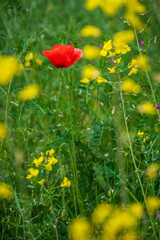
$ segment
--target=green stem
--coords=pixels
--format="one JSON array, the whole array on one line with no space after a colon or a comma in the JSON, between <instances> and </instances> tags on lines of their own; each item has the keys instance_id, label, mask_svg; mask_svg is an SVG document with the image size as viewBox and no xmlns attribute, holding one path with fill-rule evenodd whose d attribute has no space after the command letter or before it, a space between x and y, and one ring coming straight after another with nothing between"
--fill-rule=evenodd
<instances>
[{"instance_id":1,"label":"green stem","mask_svg":"<svg viewBox=\"0 0 160 240\"><path fill-rule=\"evenodd\" d=\"M145 194L142 183L140 177L139 172L139 168L138 170L136 162L135 160L135 156L134 156L132 144L130 136L128 127L126 114L124 100L123 95L121 82L119 68L118 71L118 76L119 82L120 94L122 105L124 118L126 130L129 143L129 147L130 149L133 162L136 172L136 173L140 186L144 200L147 210L149 217L152 227L155 237L156 240L158 240L157 238L155 229L153 223L151 216L151 215L148 205Z\"/></svg>"},{"instance_id":2,"label":"green stem","mask_svg":"<svg viewBox=\"0 0 160 240\"><path fill-rule=\"evenodd\" d=\"M83 213L83 209L80 198L79 188L78 177L77 172L76 155L75 150L74 135L72 121L72 116L71 107L69 95L68 93L66 80L65 78L63 68L62 71L62 75L65 87L66 95L67 95L67 99L69 107L70 124L71 132L72 146L72 150L74 163L73 170L74 176L74 180L76 188L77 198L78 203L80 212L81 214Z\"/></svg>"}]
</instances>

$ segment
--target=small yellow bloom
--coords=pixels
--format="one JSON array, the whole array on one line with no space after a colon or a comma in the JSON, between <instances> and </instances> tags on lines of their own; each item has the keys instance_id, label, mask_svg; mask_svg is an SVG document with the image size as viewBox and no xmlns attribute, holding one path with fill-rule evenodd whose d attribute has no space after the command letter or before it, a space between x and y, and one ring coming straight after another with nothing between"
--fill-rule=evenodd
<instances>
[{"instance_id":1,"label":"small yellow bloom","mask_svg":"<svg viewBox=\"0 0 160 240\"><path fill-rule=\"evenodd\" d=\"M67 177L64 177L62 184L61 182L61 187L70 187L71 186L71 182L69 181Z\"/></svg>"},{"instance_id":2,"label":"small yellow bloom","mask_svg":"<svg viewBox=\"0 0 160 240\"><path fill-rule=\"evenodd\" d=\"M86 80L88 79L91 80L97 79L99 75L100 77L101 73L99 69L95 67L91 66L86 66L83 70L82 75L83 77L83 82L84 81L88 81ZM87 78L87 79L84 79L85 78ZM82 80L81 81L82 83Z\"/></svg>"},{"instance_id":3,"label":"small yellow bloom","mask_svg":"<svg viewBox=\"0 0 160 240\"><path fill-rule=\"evenodd\" d=\"M95 26L89 25L85 26L82 30L81 29L80 36L85 37L92 37L97 38L101 36L102 32L100 29Z\"/></svg>"},{"instance_id":4,"label":"small yellow bloom","mask_svg":"<svg viewBox=\"0 0 160 240\"><path fill-rule=\"evenodd\" d=\"M115 68L117 67L111 67L113 68L108 68L110 74L111 73L115 73Z\"/></svg>"},{"instance_id":5,"label":"small yellow bloom","mask_svg":"<svg viewBox=\"0 0 160 240\"><path fill-rule=\"evenodd\" d=\"M95 9L96 8L101 6L102 0L86 0L85 7L86 10L91 11Z\"/></svg>"},{"instance_id":6,"label":"small yellow bloom","mask_svg":"<svg viewBox=\"0 0 160 240\"><path fill-rule=\"evenodd\" d=\"M46 179L43 179L37 182L41 185L43 185L45 181L45 180Z\"/></svg>"},{"instance_id":7,"label":"small yellow bloom","mask_svg":"<svg viewBox=\"0 0 160 240\"><path fill-rule=\"evenodd\" d=\"M121 57L118 59L114 60L114 63L119 64L121 61Z\"/></svg>"},{"instance_id":8,"label":"small yellow bloom","mask_svg":"<svg viewBox=\"0 0 160 240\"><path fill-rule=\"evenodd\" d=\"M84 58L90 60L99 59L100 57L100 49L98 47L91 45L87 45L85 46L84 46L83 50L83 54Z\"/></svg>"},{"instance_id":9,"label":"small yellow bloom","mask_svg":"<svg viewBox=\"0 0 160 240\"><path fill-rule=\"evenodd\" d=\"M108 157L109 155L110 154L106 153L105 152L104 157Z\"/></svg>"},{"instance_id":10,"label":"small yellow bloom","mask_svg":"<svg viewBox=\"0 0 160 240\"><path fill-rule=\"evenodd\" d=\"M125 30L127 31L123 31L115 33L113 37L113 42L120 42L126 44L133 42L135 38L135 35L133 30Z\"/></svg>"},{"instance_id":11,"label":"small yellow bloom","mask_svg":"<svg viewBox=\"0 0 160 240\"><path fill-rule=\"evenodd\" d=\"M141 218L143 215L143 208L141 204L139 203L133 203L130 207L131 214L132 214L137 218Z\"/></svg>"},{"instance_id":12,"label":"small yellow bloom","mask_svg":"<svg viewBox=\"0 0 160 240\"><path fill-rule=\"evenodd\" d=\"M100 6L102 10L102 12L103 10L105 14L111 17L115 14L116 14L116 13L119 9L120 8L123 6L124 2L124 0L107 0L103 1L105 0L101 1L103 0L99 1L101 2L101 6Z\"/></svg>"},{"instance_id":13,"label":"small yellow bloom","mask_svg":"<svg viewBox=\"0 0 160 240\"><path fill-rule=\"evenodd\" d=\"M43 62L43 60L41 60L38 56L34 58L36 59L35 60L37 64L41 66Z\"/></svg>"},{"instance_id":14,"label":"small yellow bloom","mask_svg":"<svg viewBox=\"0 0 160 240\"><path fill-rule=\"evenodd\" d=\"M102 224L110 214L112 210L112 205L103 203L99 204L94 210L93 215L92 213L92 218L94 222L94 223L98 224Z\"/></svg>"},{"instance_id":15,"label":"small yellow bloom","mask_svg":"<svg viewBox=\"0 0 160 240\"><path fill-rule=\"evenodd\" d=\"M48 161L49 164L54 164L58 163L58 159L56 159L56 158L52 156L52 157L49 158Z\"/></svg>"},{"instance_id":16,"label":"small yellow bloom","mask_svg":"<svg viewBox=\"0 0 160 240\"><path fill-rule=\"evenodd\" d=\"M33 52L29 52L31 53L27 53L27 55L25 57L25 61L29 61L33 60L34 56Z\"/></svg>"},{"instance_id":17,"label":"small yellow bloom","mask_svg":"<svg viewBox=\"0 0 160 240\"><path fill-rule=\"evenodd\" d=\"M0 199L11 200L13 197L13 192L11 188L8 184L1 182L0 185Z\"/></svg>"},{"instance_id":18,"label":"small yellow bloom","mask_svg":"<svg viewBox=\"0 0 160 240\"><path fill-rule=\"evenodd\" d=\"M123 80L122 86L122 90L125 92L129 93L133 93L137 94L141 92L141 87L137 84L136 84L134 80L130 78L127 78L124 82Z\"/></svg>"},{"instance_id":19,"label":"small yellow bloom","mask_svg":"<svg viewBox=\"0 0 160 240\"><path fill-rule=\"evenodd\" d=\"M0 123L0 139L4 139L2 138L6 137L8 130L5 124L4 123Z\"/></svg>"},{"instance_id":20,"label":"small yellow bloom","mask_svg":"<svg viewBox=\"0 0 160 240\"><path fill-rule=\"evenodd\" d=\"M14 57L8 56L0 55L0 85L4 85L9 83L10 82L11 82L14 76L21 73L23 69L22 63L21 65Z\"/></svg>"},{"instance_id":21,"label":"small yellow bloom","mask_svg":"<svg viewBox=\"0 0 160 240\"><path fill-rule=\"evenodd\" d=\"M156 114L156 110L153 103L149 101L139 104L137 108L139 113L149 115L155 115Z\"/></svg>"},{"instance_id":22,"label":"small yellow bloom","mask_svg":"<svg viewBox=\"0 0 160 240\"><path fill-rule=\"evenodd\" d=\"M149 209L152 213L156 211L157 211L157 210L160 206L160 198L151 196L150 196L148 197L147 198L147 204Z\"/></svg>"},{"instance_id":23,"label":"small yellow bloom","mask_svg":"<svg viewBox=\"0 0 160 240\"><path fill-rule=\"evenodd\" d=\"M76 240L90 240L89 235L91 231L91 226L89 222L88 222L86 218L82 217L77 217L77 218L73 220L71 224L69 229L70 231L71 239Z\"/></svg>"},{"instance_id":24,"label":"small yellow bloom","mask_svg":"<svg viewBox=\"0 0 160 240\"><path fill-rule=\"evenodd\" d=\"M150 139L149 138L147 135L143 140L144 144L146 141L146 140Z\"/></svg>"},{"instance_id":25,"label":"small yellow bloom","mask_svg":"<svg viewBox=\"0 0 160 240\"><path fill-rule=\"evenodd\" d=\"M104 44L103 48L100 52L101 57L102 56L106 56L108 52L108 51L112 49L112 40L108 40L110 41L104 42Z\"/></svg>"},{"instance_id":26,"label":"small yellow bloom","mask_svg":"<svg viewBox=\"0 0 160 240\"><path fill-rule=\"evenodd\" d=\"M150 70L150 67L148 63L148 59L147 56L143 55L140 55L136 57L137 64L138 68L143 69L141 70L146 70L144 69L149 70Z\"/></svg>"},{"instance_id":27,"label":"small yellow bloom","mask_svg":"<svg viewBox=\"0 0 160 240\"><path fill-rule=\"evenodd\" d=\"M53 149L48 150L46 151L46 155L52 156L55 152L55 150Z\"/></svg>"},{"instance_id":28,"label":"small yellow bloom","mask_svg":"<svg viewBox=\"0 0 160 240\"><path fill-rule=\"evenodd\" d=\"M131 49L128 45L121 42L117 42L119 41L115 42L114 41L115 53L119 54L122 53L120 54L125 54L130 51L131 51Z\"/></svg>"},{"instance_id":29,"label":"small yellow bloom","mask_svg":"<svg viewBox=\"0 0 160 240\"><path fill-rule=\"evenodd\" d=\"M44 157L42 156L37 159L34 159L33 161L37 168L38 167L39 167L44 159Z\"/></svg>"},{"instance_id":30,"label":"small yellow bloom","mask_svg":"<svg viewBox=\"0 0 160 240\"><path fill-rule=\"evenodd\" d=\"M150 166L148 168L146 173L149 178L153 180L157 178L159 169L160 167L160 165L156 163L154 163L150 164Z\"/></svg>"},{"instance_id":31,"label":"small yellow bloom","mask_svg":"<svg viewBox=\"0 0 160 240\"><path fill-rule=\"evenodd\" d=\"M30 168L29 171L30 175L29 173L26 178L29 179L33 177L36 177L38 175L39 171L40 170L36 169Z\"/></svg>"},{"instance_id":32,"label":"small yellow bloom","mask_svg":"<svg viewBox=\"0 0 160 240\"><path fill-rule=\"evenodd\" d=\"M24 67L30 67L31 65L30 61L26 61L24 65L26 66Z\"/></svg>"},{"instance_id":33,"label":"small yellow bloom","mask_svg":"<svg viewBox=\"0 0 160 240\"><path fill-rule=\"evenodd\" d=\"M132 68L128 75L129 76L133 75L131 74L136 74L138 70L137 68Z\"/></svg>"},{"instance_id":34,"label":"small yellow bloom","mask_svg":"<svg viewBox=\"0 0 160 240\"><path fill-rule=\"evenodd\" d=\"M116 53L114 52L109 51L109 53L108 57L115 57L116 55Z\"/></svg>"},{"instance_id":35,"label":"small yellow bloom","mask_svg":"<svg viewBox=\"0 0 160 240\"><path fill-rule=\"evenodd\" d=\"M45 165L46 170L48 171L52 171L52 165L49 163Z\"/></svg>"},{"instance_id":36,"label":"small yellow bloom","mask_svg":"<svg viewBox=\"0 0 160 240\"><path fill-rule=\"evenodd\" d=\"M79 81L82 83L83 83L87 84L91 81L87 78L85 77Z\"/></svg>"},{"instance_id":37,"label":"small yellow bloom","mask_svg":"<svg viewBox=\"0 0 160 240\"><path fill-rule=\"evenodd\" d=\"M128 64L128 68L131 69L137 67L137 60L136 59L132 59L131 63Z\"/></svg>"},{"instance_id":38,"label":"small yellow bloom","mask_svg":"<svg viewBox=\"0 0 160 240\"><path fill-rule=\"evenodd\" d=\"M109 82L105 79L99 76L96 81L98 82L96 83L105 83Z\"/></svg>"},{"instance_id":39,"label":"small yellow bloom","mask_svg":"<svg viewBox=\"0 0 160 240\"><path fill-rule=\"evenodd\" d=\"M141 139L143 137L144 133L145 132L141 132L140 129L137 134L137 137L138 135Z\"/></svg>"},{"instance_id":40,"label":"small yellow bloom","mask_svg":"<svg viewBox=\"0 0 160 240\"><path fill-rule=\"evenodd\" d=\"M153 227L149 226L148 229L149 230Z\"/></svg>"},{"instance_id":41,"label":"small yellow bloom","mask_svg":"<svg viewBox=\"0 0 160 240\"><path fill-rule=\"evenodd\" d=\"M18 95L20 100L23 101L31 100L31 99L35 98L39 95L40 91L39 86L36 84L32 84L28 86L21 90Z\"/></svg>"}]
</instances>

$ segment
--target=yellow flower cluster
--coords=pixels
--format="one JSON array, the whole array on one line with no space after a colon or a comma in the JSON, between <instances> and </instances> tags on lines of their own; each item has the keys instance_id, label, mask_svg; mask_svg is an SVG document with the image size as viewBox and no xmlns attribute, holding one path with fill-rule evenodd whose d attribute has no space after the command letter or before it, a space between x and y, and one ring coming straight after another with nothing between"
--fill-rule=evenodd
<instances>
[{"instance_id":1,"label":"yellow flower cluster","mask_svg":"<svg viewBox=\"0 0 160 240\"><path fill-rule=\"evenodd\" d=\"M101 36L102 32L99 28L96 27L91 25L89 25L85 26L82 30L81 29L80 36L85 37L90 37L97 38Z\"/></svg>"},{"instance_id":2,"label":"yellow flower cluster","mask_svg":"<svg viewBox=\"0 0 160 240\"><path fill-rule=\"evenodd\" d=\"M15 60L17 59L11 56L8 56L0 55L0 85L4 85L7 84L12 81L13 77L16 75L21 73L23 69L22 63L21 65L17 60Z\"/></svg>"},{"instance_id":3,"label":"yellow flower cluster","mask_svg":"<svg viewBox=\"0 0 160 240\"><path fill-rule=\"evenodd\" d=\"M86 83L86 84L93 80L97 79L101 74L100 70L98 68L91 66L86 66L83 70L82 75L82 79L79 81L82 83Z\"/></svg>"},{"instance_id":4,"label":"yellow flower cluster","mask_svg":"<svg viewBox=\"0 0 160 240\"><path fill-rule=\"evenodd\" d=\"M39 85L35 84L32 84L28 86L21 90L18 94L19 98L21 101L25 101L30 100L37 97L38 96L40 92Z\"/></svg>"},{"instance_id":5,"label":"yellow flower cluster","mask_svg":"<svg viewBox=\"0 0 160 240\"><path fill-rule=\"evenodd\" d=\"M147 203L149 211L152 213L156 212L160 206L160 198L152 196L148 196L147 199Z\"/></svg>"},{"instance_id":6,"label":"yellow flower cluster","mask_svg":"<svg viewBox=\"0 0 160 240\"><path fill-rule=\"evenodd\" d=\"M127 78L124 82L123 80L122 86L122 90L125 92L129 93L133 93L137 94L141 92L141 87L137 84L136 84L134 80L130 78Z\"/></svg>"},{"instance_id":7,"label":"yellow flower cluster","mask_svg":"<svg viewBox=\"0 0 160 240\"><path fill-rule=\"evenodd\" d=\"M114 16L121 7L125 6L126 10L124 16L127 20L130 25L137 27L135 28L140 29L143 27L142 23L138 17L137 14L140 14L145 12L146 10L145 6L142 4L137 0L86 0L85 6L86 10L91 11L97 8L98 7L100 7L105 14L111 17Z\"/></svg>"},{"instance_id":8,"label":"yellow flower cluster","mask_svg":"<svg viewBox=\"0 0 160 240\"><path fill-rule=\"evenodd\" d=\"M137 134L140 138L143 138L144 132L142 132L139 130Z\"/></svg>"},{"instance_id":9,"label":"yellow flower cluster","mask_svg":"<svg viewBox=\"0 0 160 240\"><path fill-rule=\"evenodd\" d=\"M43 61L36 55L38 54L33 54L33 52L28 53L25 57L25 67L30 67L31 66L31 62L34 61L39 65L42 65Z\"/></svg>"},{"instance_id":10,"label":"yellow flower cluster","mask_svg":"<svg viewBox=\"0 0 160 240\"><path fill-rule=\"evenodd\" d=\"M46 169L47 171L51 171L52 169L52 165L58 163L58 159L57 159L52 155L56 152L55 151L54 149L51 149L46 151L46 155L45 157L43 153L41 153L41 155L38 159L34 159L33 161L34 165L38 168L42 166L42 169ZM28 179L37 177L40 171L39 169L30 168L29 171L29 173L26 178ZM41 179L41 180L37 182L41 185L43 185L45 181L45 179Z\"/></svg>"},{"instance_id":11,"label":"yellow flower cluster","mask_svg":"<svg viewBox=\"0 0 160 240\"><path fill-rule=\"evenodd\" d=\"M142 114L151 115L155 115L156 114L156 110L154 104L152 102L148 101L147 101L143 103L140 103L137 108L139 113Z\"/></svg>"},{"instance_id":12,"label":"yellow flower cluster","mask_svg":"<svg viewBox=\"0 0 160 240\"><path fill-rule=\"evenodd\" d=\"M70 234L72 239L75 240L89 240L90 238L91 233L93 234L96 230L97 228L97 233L99 232L99 234L98 239L107 240L114 240L118 239L129 240L137 240L137 235L134 231L139 223L139 220L142 218L143 214L143 208L141 204L139 203L134 203L128 206L124 207L115 207L111 204L101 203L101 204L97 206L93 212L91 217L92 223L91 223L84 217L79 217L74 220L73 221L70 226ZM101 231L98 231L98 229L101 229ZM95 239L93 235L92 235L93 239Z\"/></svg>"},{"instance_id":13,"label":"yellow flower cluster","mask_svg":"<svg viewBox=\"0 0 160 240\"><path fill-rule=\"evenodd\" d=\"M100 53L100 49L98 47L91 45L85 45L83 49L83 55L85 59L91 60L98 59L100 58L100 54L98 53Z\"/></svg>"},{"instance_id":14,"label":"yellow flower cluster","mask_svg":"<svg viewBox=\"0 0 160 240\"><path fill-rule=\"evenodd\" d=\"M1 182L0 183L0 199L7 200L11 200L13 197L13 192L11 188L8 184Z\"/></svg>"},{"instance_id":15,"label":"yellow flower cluster","mask_svg":"<svg viewBox=\"0 0 160 240\"><path fill-rule=\"evenodd\" d=\"M62 184L61 182L61 187L70 187L71 185L71 181L69 181L67 177L64 177Z\"/></svg>"}]
</instances>

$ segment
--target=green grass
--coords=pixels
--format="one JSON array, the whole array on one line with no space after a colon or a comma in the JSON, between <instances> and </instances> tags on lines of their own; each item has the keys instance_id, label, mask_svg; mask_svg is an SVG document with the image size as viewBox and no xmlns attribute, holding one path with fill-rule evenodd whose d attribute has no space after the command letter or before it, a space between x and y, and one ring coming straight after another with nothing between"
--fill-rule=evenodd
<instances>
[{"instance_id":1,"label":"green grass","mask_svg":"<svg viewBox=\"0 0 160 240\"><path fill-rule=\"evenodd\" d=\"M94 81L87 86L80 84L82 68L93 62L83 58L69 68L64 70L65 81L69 87L65 87L61 69L56 69L42 53L42 49L49 50L56 44L66 44L70 42L76 47L82 49L85 44L99 45L107 40L112 39L114 33L126 29L127 25L122 21L123 9L112 18L107 17L99 8L88 13L84 8L84 1L62 0L46 1L2 0L0 8L1 15L0 28L0 53L6 55L16 55L20 62L24 64L26 54L30 52L36 53L43 62L41 66L32 63L30 68L25 68L21 76L16 76L10 85L0 86L0 121L6 123L9 129L8 137L0 141L0 181L5 182L11 186L14 192L14 197L12 201L0 200L0 239L48 239L56 239L55 219L59 240L69 239L68 232L69 223L77 216L81 215L89 217L97 204L103 201L114 205L127 204L138 202L142 203L145 209L145 198L150 195L159 197L160 193L159 176L154 182L147 178L145 172L150 163L160 163L160 153L156 153L160 147L159 133L160 129L159 115L147 116L139 114L136 109L137 105L142 101L149 100L155 104L160 103L160 98L159 94L160 84L154 81L155 73L159 72L160 56L160 44L159 40L160 12L158 8L158 2L144 1L148 11L142 18L146 26L142 33L137 33L139 41L143 40L145 44L141 48L142 53L148 55L151 68L147 76L145 72L141 71L132 77L140 86L144 86L140 95L130 94L121 94L119 83L126 76L126 72L122 72L119 80L117 74L109 74L107 68L113 65L105 59L96 60L95 66L101 70L102 76L110 82L99 84ZM43 175L47 180L43 188L39 185L36 179L30 180L26 179L29 168L33 167L33 159L37 158L51 148L55 149L55 155L60 162L53 166L53 171L48 174L44 171ZM156 217L156 213L149 217L146 210L145 215L136 230L141 232L140 239L159 240L159 226L160 220ZM22 103L18 98L18 92L23 88L32 83L40 84L41 93L38 98ZM96 40L91 38L84 39L80 38L79 33L82 27L89 24L95 25L103 31L102 36ZM124 55L120 69L126 69L131 59L140 53L136 41L130 45L132 51ZM71 180L71 188L61 188L60 185L65 175ZM150 138L144 143L143 138L137 137L138 129ZM53 2L53 7L49 10L47 6ZM109 189L113 189L113 193L108 193ZM125 113L127 122L123 121ZM70 104L67 95L72 99ZM103 156L108 152L108 157ZM148 229L151 224L152 228Z\"/></svg>"}]
</instances>

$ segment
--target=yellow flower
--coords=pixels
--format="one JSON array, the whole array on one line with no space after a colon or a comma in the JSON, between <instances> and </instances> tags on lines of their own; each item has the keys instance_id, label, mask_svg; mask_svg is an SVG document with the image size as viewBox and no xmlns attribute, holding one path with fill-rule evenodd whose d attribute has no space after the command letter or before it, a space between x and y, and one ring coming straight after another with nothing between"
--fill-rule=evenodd
<instances>
[{"instance_id":1,"label":"yellow flower","mask_svg":"<svg viewBox=\"0 0 160 240\"><path fill-rule=\"evenodd\" d=\"M109 53L108 57L115 57L116 53L114 52L109 51Z\"/></svg>"},{"instance_id":2,"label":"yellow flower","mask_svg":"<svg viewBox=\"0 0 160 240\"><path fill-rule=\"evenodd\" d=\"M23 101L31 100L32 99L38 96L40 92L39 86L36 84L32 84L28 86L21 90L18 95L20 100Z\"/></svg>"},{"instance_id":3,"label":"yellow flower","mask_svg":"<svg viewBox=\"0 0 160 240\"><path fill-rule=\"evenodd\" d=\"M25 57L25 61L29 61L33 60L34 56L33 52L29 52L31 53L27 53L27 55Z\"/></svg>"},{"instance_id":4,"label":"yellow flower","mask_svg":"<svg viewBox=\"0 0 160 240\"><path fill-rule=\"evenodd\" d=\"M148 63L148 59L147 56L143 55L140 55L136 57L137 64L138 68L143 69L141 70L146 70L144 69L149 70L150 70L150 67Z\"/></svg>"},{"instance_id":5,"label":"yellow flower","mask_svg":"<svg viewBox=\"0 0 160 240\"><path fill-rule=\"evenodd\" d=\"M58 159L56 159L56 158L52 156L52 157L49 158L48 161L49 164L54 164L58 163Z\"/></svg>"},{"instance_id":6,"label":"yellow flower","mask_svg":"<svg viewBox=\"0 0 160 240\"><path fill-rule=\"evenodd\" d=\"M49 163L45 165L46 170L48 171L52 171L52 165Z\"/></svg>"},{"instance_id":7,"label":"yellow flower","mask_svg":"<svg viewBox=\"0 0 160 240\"><path fill-rule=\"evenodd\" d=\"M134 80L130 78L127 78L124 82L123 80L122 86L122 90L125 92L129 93L133 93L137 94L141 92L141 87L137 84L136 84Z\"/></svg>"},{"instance_id":8,"label":"yellow flower","mask_svg":"<svg viewBox=\"0 0 160 240\"><path fill-rule=\"evenodd\" d=\"M132 68L128 75L129 76L133 74L136 74L138 70L137 68Z\"/></svg>"},{"instance_id":9,"label":"yellow flower","mask_svg":"<svg viewBox=\"0 0 160 240\"><path fill-rule=\"evenodd\" d=\"M0 139L4 139L2 138L6 137L8 130L5 124L4 123L0 123Z\"/></svg>"},{"instance_id":10,"label":"yellow flower","mask_svg":"<svg viewBox=\"0 0 160 240\"><path fill-rule=\"evenodd\" d=\"M113 68L108 68L110 74L111 73L115 73L115 68L117 67L111 67Z\"/></svg>"},{"instance_id":11,"label":"yellow flower","mask_svg":"<svg viewBox=\"0 0 160 240\"><path fill-rule=\"evenodd\" d=\"M126 234L125 232L121 239L122 240L138 240L139 239L136 233L132 232L127 232Z\"/></svg>"},{"instance_id":12,"label":"yellow flower","mask_svg":"<svg viewBox=\"0 0 160 240\"><path fill-rule=\"evenodd\" d=\"M120 42L126 44L133 42L135 38L135 35L133 30L125 30L127 31L123 31L115 33L113 37L113 41L114 43L116 42Z\"/></svg>"},{"instance_id":13,"label":"yellow flower","mask_svg":"<svg viewBox=\"0 0 160 240\"><path fill-rule=\"evenodd\" d=\"M137 137L138 135L141 139L143 137L144 133L145 132L141 132L140 129L137 134Z\"/></svg>"},{"instance_id":14,"label":"yellow flower","mask_svg":"<svg viewBox=\"0 0 160 240\"><path fill-rule=\"evenodd\" d=\"M51 156L55 153L55 150L53 149L49 149L51 150L46 151L46 155L50 154L48 155Z\"/></svg>"},{"instance_id":15,"label":"yellow flower","mask_svg":"<svg viewBox=\"0 0 160 240\"><path fill-rule=\"evenodd\" d=\"M96 81L98 82L96 83L105 83L109 82L105 79L99 76Z\"/></svg>"},{"instance_id":16,"label":"yellow flower","mask_svg":"<svg viewBox=\"0 0 160 240\"><path fill-rule=\"evenodd\" d=\"M102 2L100 8L101 6L101 8L104 12L106 14L111 17L116 13L119 9L120 8L123 6L124 0L105 0L103 1Z\"/></svg>"},{"instance_id":17,"label":"yellow flower","mask_svg":"<svg viewBox=\"0 0 160 240\"><path fill-rule=\"evenodd\" d=\"M30 67L31 65L30 61L26 61L24 65L26 66L24 67Z\"/></svg>"},{"instance_id":18,"label":"yellow flower","mask_svg":"<svg viewBox=\"0 0 160 240\"><path fill-rule=\"evenodd\" d=\"M110 214L112 210L112 205L103 203L99 204L94 210L93 215L92 213L92 218L94 222L94 223L98 224L102 224Z\"/></svg>"},{"instance_id":19,"label":"yellow flower","mask_svg":"<svg viewBox=\"0 0 160 240\"><path fill-rule=\"evenodd\" d=\"M36 169L30 168L29 171L30 175L29 173L26 178L29 179L33 177L36 177L38 175L39 171L40 170Z\"/></svg>"},{"instance_id":20,"label":"yellow flower","mask_svg":"<svg viewBox=\"0 0 160 240\"><path fill-rule=\"evenodd\" d=\"M100 50L98 47L91 45L86 45L85 47L84 45L83 52L84 58L89 60L98 59L100 58L100 52L99 54Z\"/></svg>"},{"instance_id":21,"label":"yellow flower","mask_svg":"<svg viewBox=\"0 0 160 240\"><path fill-rule=\"evenodd\" d=\"M8 184L1 182L0 185L0 199L2 199L11 200L13 197L13 192L11 188Z\"/></svg>"},{"instance_id":22,"label":"yellow flower","mask_svg":"<svg viewBox=\"0 0 160 240\"><path fill-rule=\"evenodd\" d=\"M118 59L114 60L114 63L119 64L121 61L121 57Z\"/></svg>"},{"instance_id":23,"label":"yellow flower","mask_svg":"<svg viewBox=\"0 0 160 240\"><path fill-rule=\"evenodd\" d=\"M156 114L156 110L153 103L149 101L139 104L137 108L139 113L144 114L151 115L155 115Z\"/></svg>"},{"instance_id":24,"label":"yellow flower","mask_svg":"<svg viewBox=\"0 0 160 240\"><path fill-rule=\"evenodd\" d=\"M137 67L137 60L136 59L132 59L132 62L128 64L128 68L131 69Z\"/></svg>"},{"instance_id":25,"label":"yellow flower","mask_svg":"<svg viewBox=\"0 0 160 240\"><path fill-rule=\"evenodd\" d=\"M71 186L71 182L69 181L67 177L64 177L62 184L61 182L61 187L70 187Z\"/></svg>"},{"instance_id":26,"label":"yellow flower","mask_svg":"<svg viewBox=\"0 0 160 240\"><path fill-rule=\"evenodd\" d=\"M22 63L21 65L14 57L8 56L0 55L0 85L4 85L9 83L10 82L11 82L14 76L21 73L23 69Z\"/></svg>"},{"instance_id":27,"label":"yellow flower","mask_svg":"<svg viewBox=\"0 0 160 240\"><path fill-rule=\"evenodd\" d=\"M41 60L37 55L35 58L36 63L41 66L43 62L43 60Z\"/></svg>"},{"instance_id":28,"label":"yellow flower","mask_svg":"<svg viewBox=\"0 0 160 240\"><path fill-rule=\"evenodd\" d=\"M108 51L112 49L112 40L108 40L110 41L104 42L104 44L103 48L100 52L101 57L102 56L106 56L108 52Z\"/></svg>"},{"instance_id":29,"label":"yellow flower","mask_svg":"<svg viewBox=\"0 0 160 240\"><path fill-rule=\"evenodd\" d=\"M69 227L71 238L74 240L88 240L90 239L89 236L91 230L91 226L89 222L85 219L87 218L81 217L76 217L78 218L74 219L70 226L70 229Z\"/></svg>"},{"instance_id":30,"label":"yellow flower","mask_svg":"<svg viewBox=\"0 0 160 240\"><path fill-rule=\"evenodd\" d=\"M45 179L41 179L43 180L37 182L41 185L43 185L45 181Z\"/></svg>"},{"instance_id":31,"label":"yellow flower","mask_svg":"<svg viewBox=\"0 0 160 240\"><path fill-rule=\"evenodd\" d=\"M91 81L87 78L85 77L79 81L82 83L83 83L87 84Z\"/></svg>"},{"instance_id":32,"label":"yellow flower","mask_svg":"<svg viewBox=\"0 0 160 240\"><path fill-rule=\"evenodd\" d=\"M100 29L95 26L89 25L85 26L82 30L81 29L80 36L85 37L92 37L97 38L101 36L102 32Z\"/></svg>"},{"instance_id":33,"label":"yellow flower","mask_svg":"<svg viewBox=\"0 0 160 240\"><path fill-rule=\"evenodd\" d=\"M120 54L125 54L130 51L131 51L131 49L128 45L118 41L117 41L113 43L115 48L115 53L119 54L122 53Z\"/></svg>"},{"instance_id":34,"label":"yellow flower","mask_svg":"<svg viewBox=\"0 0 160 240\"><path fill-rule=\"evenodd\" d=\"M86 66L83 70L83 74L82 72L83 78L88 78L86 79L92 80L97 79L98 75L99 77L101 73L100 72L98 68L91 66Z\"/></svg>"},{"instance_id":35,"label":"yellow flower","mask_svg":"<svg viewBox=\"0 0 160 240\"><path fill-rule=\"evenodd\" d=\"M141 218L143 215L143 208L141 204L139 203L133 203L130 207L131 214L132 214L137 218Z\"/></svg>"},{"instance_id":36,"label":"yellow flower","mask_svg":"<svg viewBox=\"0 0 160 240\"><path fill-rule=\"evenodd\" d=\"M151 196L147 197L147 206L148 204L149 211L153 212L157 211L158 207L159 209L160 203L160 198Z\"/></svg>"},{"instance_id":37,"label":"yellow flower","mask_svg":"<svg viewBox=\"0 0 160 240\"><path fill-rule=\"evenodd\" d=\"M153 180L157 178L159 169L160 168L159 164L155 163L154 163L150 164L150 165L147 170L147 172L146 172L148 177Z\"/></svg>"},{"instance_id":38,"label":"yellow flower","mask_svg":"<svg viewBox=\"0 0 160 240\"><path fill-rule=\"evenodd\" d=\"M105 152L104 157L108 157L108 155L110 154L106 153Z\"/></svg>"},{"instance_id":39,"label":"yellow flower","mask_svg":"<svg viewBox=\"0 0 160 240\"><path fill-rule=\"evenodd\" d=\"M44 158L43 156L39 157L38 159L34 159L33 161L37 168L38 167L41 165L41 164Z\"/></svg>"},{"instance_id":40,"label":"yellow flower","mask_svg":"<svg viewBox=\"0 0 160 240\"><path fill-rule=\"evenodd\" d=\"M150 139L149 138L147 135L143 140L144 144L146 141L146 140Z\"/></svg>"}]
</instances>

